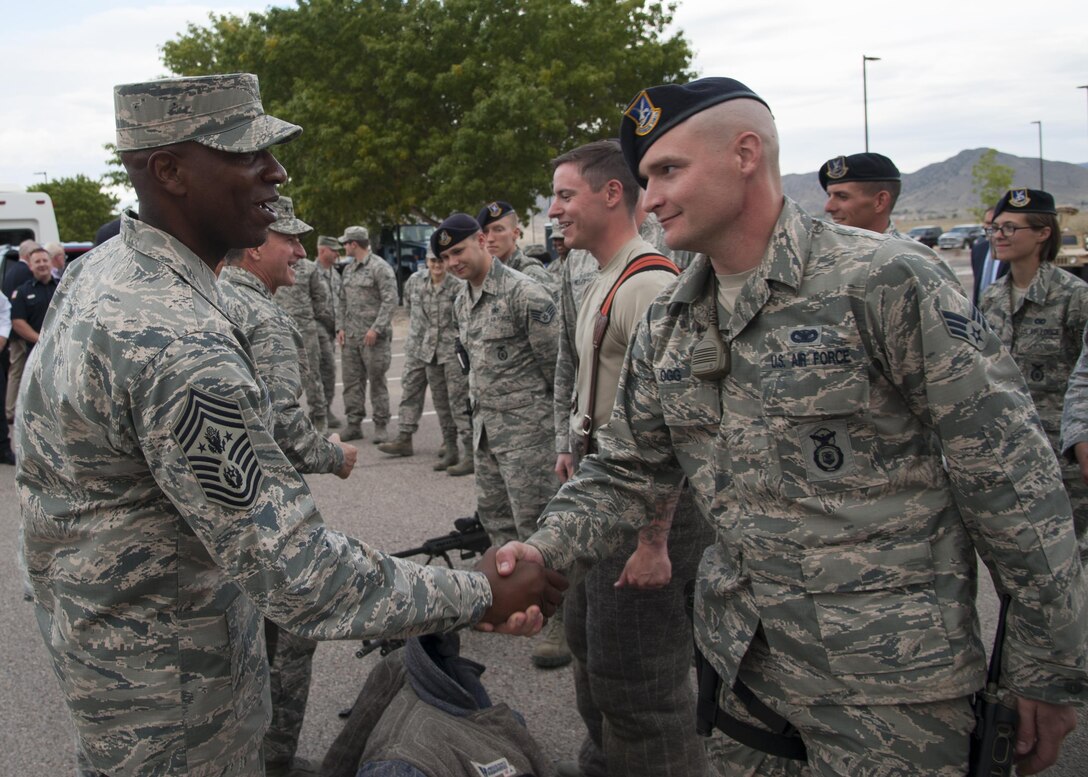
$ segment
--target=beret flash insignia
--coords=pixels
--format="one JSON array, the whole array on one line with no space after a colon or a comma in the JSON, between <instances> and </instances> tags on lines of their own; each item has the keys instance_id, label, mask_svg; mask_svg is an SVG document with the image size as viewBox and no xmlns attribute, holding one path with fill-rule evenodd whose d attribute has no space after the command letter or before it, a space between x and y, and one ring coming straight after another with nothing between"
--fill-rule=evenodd
<instances>
[{"instance_id":1,"label":"beret flash insignia","mask_svg":"<svg viewBox=\"0 0 1088 777\"><path fill-rule=\"evenodd\" d=\"M502 208L498 202L491 202L487 207L488 212L494 219L500 216L502 212Z\"/></svg>"},{"instance_id":2,"label":"beret flash insignia","mask_svg":"<svg viewBox=\"0 0 1088 777\"><path fill-rule=\"evenodd\" d=\"M657 126L661 113L661 109L654 106L646 90L643 90L625 110L624 115L636 123L635 134L641 137L649 134Z\"/></svg>"},{"instance_id":3,"label":"beret flash insignia","mask_svg":"<svg viewBox=\"0 0 1088 777\"><path fill-rule=\"evenodd\" d=\"M1027 206L1031 201L1026 188L1012 189L1009 194L1009 204L1013 207L1022 208Z\"/></svg>"},{"instance_id":4,"label":"beret flash insignia","mask_svg":"<svg viewBox=\"0 0 1088 777\"><path fill-rule=\"evenodd\" d=\"M827 177L835 180L840 179L846 175L848 170L845 156L840 156L828 161L826 173Z\"/></svg>"},{"instance_id":5,"label":"beret flash insignia","mask_svg":"<svg viewBox=\"0 0 1088 777\"><path fill-rule=\"evenodd\" d=\"M439 245L445 246L449 245L451 241L451 237L449 231L443 230L439 235L438 239Z\"/></svg>"}]
</instances>

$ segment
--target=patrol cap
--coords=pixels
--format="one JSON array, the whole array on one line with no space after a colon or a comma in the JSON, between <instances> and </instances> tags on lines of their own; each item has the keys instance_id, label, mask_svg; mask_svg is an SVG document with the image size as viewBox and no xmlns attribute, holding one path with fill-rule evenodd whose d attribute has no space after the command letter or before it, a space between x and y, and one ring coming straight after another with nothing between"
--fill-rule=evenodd
<instances>
[{"instance_id":1,"label":"patrol cap","mask_svg":"<svg viewBox=\"0 0 1088 777\"><path fill-rule=\"evenodd\" d=\"M319 235L317 239L317 245L320 247L328 247L338 251L342 248L340 241L330 236Z\"/></svg>"},{"instance_id":2,"label":"patrol cap","mask_svg":"<svg viewBox=\"0 0 1088 777\"><path fill-rule=\"evenodd\" d=\"M431 236L430 241L431 249L437 257L444 251L481 231L481 227L478 221L467 214L458 212L452 214L443 221Z\"/></svg>"},{"instance_id":3,"label":"patrol cap","mask_svg":"<svg viewBox=\"0 0 1088 777\"><path fill-rule=\"evenodd\" d=\"M638 167L647 150L664 134L693 115L720 103L736 99L752 99L768 107L766 102L742 83L731 78L707 77L685 84L665 84L645 89L636 96L624 111L620 131L620 141L625 161L641 186L645 188L647 180L639 176Z\"/></svg>"},{"instance_id":4,"label":"patrol cap","mask_svg":"<svg viewBox=\"0 0 1088 777\"><path fill-rule=\"evenodd\" d=\"M516 213L515 209L510 203L503 201L493 201L482 208L477 215L476 219L481 229L493 222L511 213Z\"/></svg>"},{"instance_id":5,"label":"patrol cap","mask_svg":"<svg viewBox=\"0 0 1088 777\"><path fill-rule=\"evenodd\" d=\"M845 156L839 156L826 161L819 171L820 186L826 191L829 184L852 182L901 181L900 171L888 157L877 153L866 152Z\"/></svg>"},{"instance_id":6,"label":"patrol cap","mask_svg":"<svg viewBox=\"0 0 1088 777\"><path fill-rule=\"evenodd\" d=\"M275 201L269 205L277 218L269 227L270 230L283 234L295 236L312 231L312 227L295 216L292 198L282 195Z\"/></svg>"},{"instance_id":7,"label":"patrol cap","mask_svg":"<svg viewBox=\"0 0 1088 777\"><path fill-rule=\"evenodd\" d=\"M266 114L261 103L257 76L251 74L237 73L194 77L174 78L114 86L117 151L122 152L161 147L191 140L218 150L235 153L249 153L291 140L302 132L302 128Z\"/></svg>"},{"instance_id":8,"label":"patrol cap","mask_svg":"<svg viewBox=\"0 0 1088 777\"><path fill-rule=\"evenodd\" d=\"M344 234L337 239L342 244L351 241L361 242L364 241L369 241L369 234L367 228L360 226L350 226L345 230Z\"/></svg>"},{"instance_id":9,"label":"patrol cap","mask_svg":"<svg viewBox=\"0 0 1088 777\"><path fill-rule=\"evenodd\" d=\"M1052 195L1044 191L1024 188L1010 189L999 201L994 208L994 218L1004 212L1032 213L1057 215L1054 199Z\"/></svg>"}]
</instances>

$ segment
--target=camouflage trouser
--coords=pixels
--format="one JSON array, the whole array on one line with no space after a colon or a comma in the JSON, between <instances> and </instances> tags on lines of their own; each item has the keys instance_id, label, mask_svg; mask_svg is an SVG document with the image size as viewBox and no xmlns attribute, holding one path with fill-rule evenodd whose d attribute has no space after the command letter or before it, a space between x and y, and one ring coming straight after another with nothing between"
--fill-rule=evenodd
<instances>
[{"instance_id":1,"label":"camouflage trouser","mask_svg":"<svg viewBox=\"0 0 1088 777\"><path fill-rule=\"evenodd\" d=\"M468 380L456 362L449 364L427 363L413 357L407 357L402 376L402 397L399 409L399 430L412 435L416 432L423 409L426 387L430 387L435 410L444 439L452 439L459 436L467 450L471 449L472 432L471 419L468 413Z\"/></svg>"},{"instance_id":2,"label":"camouflage trouser","mask_svg":"<svg viewBox=\"0 0 1088 777\"><path fill-rule=\"evenodd\" d=\"M1071 467L1063 467L1063 480L1072 508L1074 523L1074 527L1080 553L1082 564L1088 564L1088 484L1085 484L1078 469L1073 472Z\"/></svg>"},{"instance_id":3,"label":"camouflage trouser","mask_svg":"<svg viewBox=\"0 0 1088 777\"><path fill-rule=\"evenodd\" d=\"M975 722L968 697L929 703L857 706L804 706L783 702L784 690L773 685L760 670L760 655L769 649L758 637L742 662L741 677L757 697L799 730L808 751L808 763L769 755L743 746L717 732L707 745L711 765L721 777L875 777L961 777L966 773L970 738ZM732 692L724 689L720 703L733 717L760 728L767 728L745 710Z\"/></svg>"},{"instance_id":4,"label":"camouflage trouser","mask_svg":"<svg viewBox=\"0 0 1088 777\"><path fill-rule=\"evenodd\" d=\"M365 347L364 334L346 335L342 352L343 394L348 425L358 426L366 416L366 389L369 380L373 420L376 425L386 425L390 417L390 406L386 375L391 362L391 340L387 337L380 337L373 347Z\"/></svg>"},{"instance_id":5,"label":"camouflage trouser","mask_svg":"<svg viewBox=\"0 0 1088 777\"><path fill-rule=\"evenodd\" d=\"M326 399L320 368L320 342L318 332L319 326L315 321L303 322L296 321L303 339L303 349L300 355L300 373L311 421L320 429L326 417L328 403Z\"/></svg>"},{"instance_id":6,"label":"camouflage trouser","mask_svg":"<svg viewBox=\"0 0 1088 777\"><path fill-rule=\"evenodd\" d=\"M668 585L657 590L617 589L613 586L637 544L637 537L630 538L618 552L594 565L564 599L564 621L568 644L573 655L577 706L588 732L579 754L579 767L585 777L652 777L700 777L708 773L704 742L695 732L695 694L689 678L693 652L692 630L685 603L685 585L695 577L704 547L713 540L713 533L696 508L689 491L685 490L668 542L673 577Z\"/></svg>"},{"instance_id":7,"label":"camouflage trouser","mask_svg":"<svg viewBox=\"0 0 1088 777\"><path fill-rule=\"evenodd\" d=\"M12 419L16 410L17 396L28 352L26 341L13 336L8 343L9 358L8 377L6 388L6 402L5 407L8 419Z\"/></svg>"},{"instance_id":8,"label":"camouflage trouser","mask_svg":"<svg viewBox=\"0 0 1088 777\"><path fill-rule=\"evenodd\" d=\"M271 722L264 738L264 757L266 762L287 763L295 756L303 723L310 685L312 670L312 659L317 646L317 641L295 635L265 619L265 634L268 653L272 714Z\"/></svg>"},{"instance_id":9,"label":"camouflage trouser","mask_svg":"<svg viewBox=\"0 0 1088 777\"><path fill-rule=\"evenodd\" d=\"M336 373L335 368L335 333L331 333L318 323L317 333L320 350L320 373L327 409L331 408L335 394Z\"/></svg>"},{"instance_id":10,"label":"camouflage trouser","mask_svg":"<svg viewBox=\"0 0 1088 777\"><path fill-rule=\"evenodd\" d=\"M415 433L418 429L419 420L422 415L428 381L428 365L423 360L410 356L406 356L402 373L401 383L402 395L398 410L399 419L398 424L398 432L402 432L410 435Z\"/></svg>"},{"instance_id":11,"label":"camouflage trouser","mask_svg":"<svg viewBox=\"0 0 1088 777\"><path fill-rule=\"evenodd\" d=\"M538 444L523 447L512 451L491 452L485 432L481 436L480 445L474 451L477 508L481 522L487 531L493 544L497 546L511 540L524 540L536 530L538 519L545 506L558 488L553 472L555 455L553 442L550 437Z\"/></svg>"}]
</instances>

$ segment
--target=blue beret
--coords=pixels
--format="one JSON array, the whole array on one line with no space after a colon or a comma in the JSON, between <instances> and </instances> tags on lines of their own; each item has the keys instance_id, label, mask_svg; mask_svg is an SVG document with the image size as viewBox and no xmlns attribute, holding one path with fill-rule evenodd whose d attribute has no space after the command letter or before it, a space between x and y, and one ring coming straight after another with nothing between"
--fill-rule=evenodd
<instances>
[{"instance_id":1,"label":"blue beret","mask_svg":"<svg viewBox=\"0 0 1088 777\"><path fill-rule=\"evenodd\" d=\"M493 201L482 208L479 212L476 219L479 223L480 228L484 228L493 222L511 213L515 213L514 207L506 201Z\"/></svg>"},{"instance_id":2,"label":"blue beret","mask_svg":"<svg viewBox=\"0 0 1088 777\"><path fill-rule=\"evenodd\" d=\"M876 153L865 152L846 156L839 156L827 161L819 170L819 179L821 187L826 191L829 184L859 181L901 181L900 172L893 162L886 156Z\"/></svg>"},{"instance_id":3,"label":"blue beret","mask_svg":"<svg viewBox=\"0 0 1088 777\"><path fill-rule=\"evenodd\" d=\"M462 213L453 213L443 221L431 236L430 241L431 250L437 258L442 252L448 249L480 231L480 224L468 214Z\"/></svg>"},{"instance_id":4,"label":"blue beret","mask_svg":"<svg viewBox=\"0 0 1088 777\"><path fill-rule=\"evenodd\" d=\"M1057 215L1053 196L1045 191L1023 188L1009 190L1001 199L994 208L994 219L1003 212L1035 213Z\"/></svg>"},{"instance_id":5,"label":"blue beret","mask_svg":"<svg viewBox=\"0 0 1088 777\"><path fill-rule=\"evenodd\" d=\"M641 160L653 143L671 129L697 113L720 103L739 98L752 99L768 107L766 102L742 83L731 78L707 77L683 85L668 84L651 87L640 92L624 111L620 132L620 139L625 161L642 187L648 182L639 176L638 167Z\"/></svg>"}]
</instances>

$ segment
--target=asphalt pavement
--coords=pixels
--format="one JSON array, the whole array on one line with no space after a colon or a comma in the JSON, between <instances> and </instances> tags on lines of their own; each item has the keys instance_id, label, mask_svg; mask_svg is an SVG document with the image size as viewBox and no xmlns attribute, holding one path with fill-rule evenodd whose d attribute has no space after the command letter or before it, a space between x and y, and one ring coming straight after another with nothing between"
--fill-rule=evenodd
<instances>
[{"instance_id":1,"label":"asphalt pavement","mask_svg":"<svg viewBox=\"0 0 1088 777\"><path fill-rule=\"evenodd\" d=\"M419 545L426 538L453 531L453 519L474 512L473 478L454 478L431 470L441 438L428 393L427 407L414 441L415 456L394 459L381 454L371 442L373 426L366 421L358 465L347 482L328 474L306 477L328 525L390 552ZM16 559L19 515L13 468L0 468L0 526L8 527L0 536L0 621L8 626L0 631L0 750L0 776L73 774L73 730L34 618L33 605L24 601ZM577 713L569 669L537 670L529 661L533 640L491 635L467 630L462 632L462 653L488 667L482 679L494 702L505 702L524 715L529 729L553 758L573 757L584 733ZM358 642L322 642L316 653L310 698L299 754L320 761L342 726L337 712L351 704L379 656L356 657ZM1046 774L1058 777L1088 776L1088 717L1081 711L1079 728L1067 741L1060 762ZM389 384L394 416L399 398L406 321L401 307L397 314ZM992 626L995 605L991 588L983 582L980 597L984 624ZM964 279L971 280L966 252L952 251L942 254ZM339 386L333 410L342 418L343 408ZM472 563L454 559L459 567Z\"/></svg>"}]
</instances>

